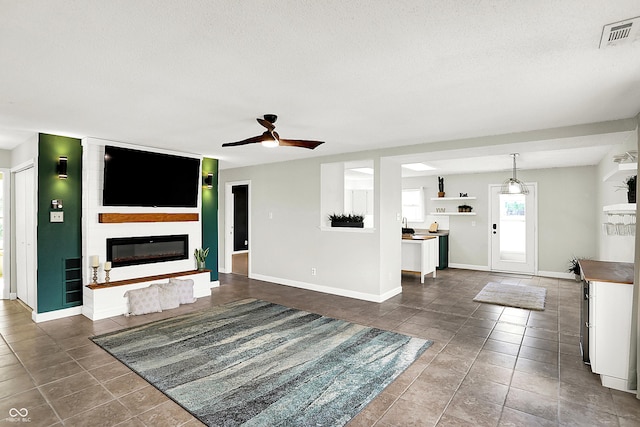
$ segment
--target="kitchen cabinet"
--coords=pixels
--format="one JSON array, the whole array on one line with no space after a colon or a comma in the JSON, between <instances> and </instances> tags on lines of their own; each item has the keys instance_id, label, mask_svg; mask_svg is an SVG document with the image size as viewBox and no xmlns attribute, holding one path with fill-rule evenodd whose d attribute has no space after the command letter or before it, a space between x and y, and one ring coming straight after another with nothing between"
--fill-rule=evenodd
<instances>
[{"instance_id":1,"label":"kitchen cabinet","mask_svg":"<svg viewBox=\"0 0 640 427\"><path fill-rule=\"evenodd\" d=\"M633 263L628 263L580 260L582 277L588 284L587 306L583 309L588 310L588 316L583 315L588 331L588 352L592 372L600 375L602 385L611 388L624 391L630 391L630 349L637 344L631 336L633 289Z\"/></svg>"},{"instance_id":2,"label":"kitchen cabinet","mask_svg":"<svg viewBox=\"0 0 640 427\"><path fill-rule=\"evenodd\" d=\"M402 243L401 266L402 270L420 272L421 283L424 283L424 278L426 274L432 273L434 278L436 277L436 268L438 261L438 237L434 236L428 236L414 235L416 236L402 237Z\"/></svg>"}]
</instances>

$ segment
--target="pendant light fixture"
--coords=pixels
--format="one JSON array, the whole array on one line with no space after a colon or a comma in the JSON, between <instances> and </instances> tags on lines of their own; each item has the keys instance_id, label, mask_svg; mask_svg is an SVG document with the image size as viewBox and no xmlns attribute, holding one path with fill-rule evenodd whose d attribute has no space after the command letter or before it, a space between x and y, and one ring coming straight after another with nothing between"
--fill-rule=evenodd
<instances>
[{"instance_id":1,"label":"pendant light fixture","mask_svg":"<svg viewBox=\"0 0 640 427\"><path fill-rule=\"evenodd\" d=\"M505 180L502 185L500 193L503 194L528 194L529 192L528 188L524 183L517 179L516 172L516 158L520 153L512 153L511 155L513 159L513 168L512 177Z\"/></svg>"}]
</instances>

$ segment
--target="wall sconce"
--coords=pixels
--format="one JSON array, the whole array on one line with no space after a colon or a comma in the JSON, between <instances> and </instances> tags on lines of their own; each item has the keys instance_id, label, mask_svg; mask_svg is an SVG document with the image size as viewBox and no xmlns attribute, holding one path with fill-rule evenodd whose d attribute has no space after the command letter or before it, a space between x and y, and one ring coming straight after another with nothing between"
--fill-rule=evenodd
<instances>
[{"instance_id":1,"label":"wall sconce","mask_svg":"<svg viewBox=\"0 0 640 427\"><path fill-rule=\"evenodd\" d=\"M203 182L209 189L212 189L213 187L213 173L208 173Z\"/></svg>"},{"instance_id":2,"label":"wall sconce","mask_svg":"<svg viewBox=\"0 0 640 427\"><path fill-rule=\"evenodd\" d=\"M58 161L56 170L57 170L58 175L59 179L67 179L67 157L65 156L60 156Z\"/></svg>"}]
</instances>

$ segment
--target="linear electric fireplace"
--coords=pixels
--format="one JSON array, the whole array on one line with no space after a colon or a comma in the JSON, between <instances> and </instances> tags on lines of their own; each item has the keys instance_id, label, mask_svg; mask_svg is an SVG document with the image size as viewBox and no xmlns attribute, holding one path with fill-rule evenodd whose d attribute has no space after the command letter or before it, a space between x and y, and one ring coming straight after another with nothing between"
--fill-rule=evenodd
<instances>
[{"instance_id":1,"label":"linear electric fireplace","mask_svg":"<svg viewBox=\"0 0 640 427\"><path fill-rule=\"evenodd\" d=\"M112 267L117 267L160 262L188 259L188 235L183 235L150 236L142 237L114 238L107 238L107 261L112 261Z\"/></svg>"}]
</instances>

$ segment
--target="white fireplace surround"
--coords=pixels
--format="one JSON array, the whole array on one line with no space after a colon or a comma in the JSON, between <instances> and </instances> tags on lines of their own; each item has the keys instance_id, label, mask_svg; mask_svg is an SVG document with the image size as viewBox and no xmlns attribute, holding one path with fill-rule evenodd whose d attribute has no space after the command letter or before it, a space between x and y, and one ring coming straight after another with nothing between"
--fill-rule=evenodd
<instances>
[{"instance_id":1,"label":"white fireplace surround","mask_svg":"<svg viewBox=\"0 0 640 427\"><path fill-rule=\"evenodd\" d=\"M96 254L99 258L98 282L104 282L104 263L106 259L106 238L187 234L189 238L189 255L202 245L201 231L202 227L200 215L201 210L199 193L197 208L112 207L102 206L104 155L105 145L109 145L140 150L148 150L148 148L122 143L92 138L82 139L83 153L82 200L82 228L83 280L85 284L91 283L92 273L90 258ZM144 285L140 283L104 289L91 290L83 287L83 314L93 320L125 313L126 307L124 293L130 289L140 288ZM195 260L191 255L189 259L128 266L113 268L110 273L110 281L118 281L150 276L187 271L196 269ZM133 223L99 223L99 213L198 213L198 221ZM219 282L210 282L208 273L201 273L189 278L194 278L196 298L211 294L209 288L219 286ZM201 160L201 156L159 149L155 149L154 152L197 158ZM154 180L149 177L150 186Z\"/></svg>"}]
</instances>

